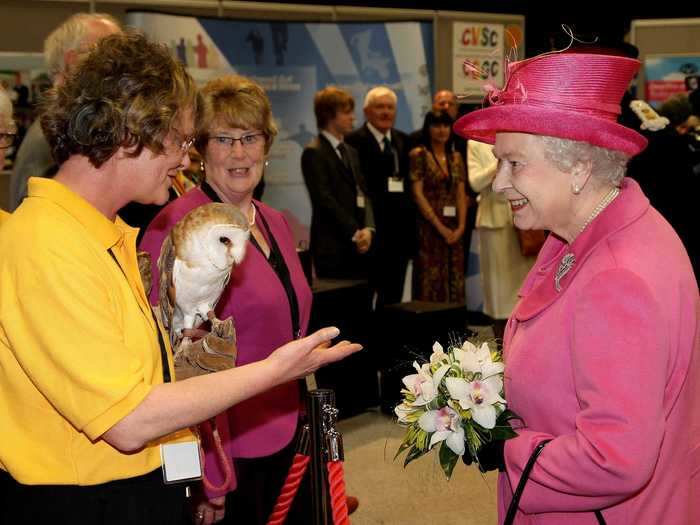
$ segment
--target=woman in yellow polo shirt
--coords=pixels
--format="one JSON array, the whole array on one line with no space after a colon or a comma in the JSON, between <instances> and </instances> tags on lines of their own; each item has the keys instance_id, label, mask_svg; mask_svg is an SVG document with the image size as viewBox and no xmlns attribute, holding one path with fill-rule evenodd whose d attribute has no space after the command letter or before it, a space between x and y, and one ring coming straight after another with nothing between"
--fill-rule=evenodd
<instances>
[{"instance_id":1,"label":"woman in yellow polo shirt","mask_svg":"<svg viewBox=\"0 0 700 525\"><path fill-rule=\"evenodd\" d=\"M171 358L153 316L139 276L135 245L136 234L115 213L128 202L165 204L172 178L190 163L188 153L197 118L198 102L194 82L164 47L133 33L102 39L60 88L50 95L41 124L60 168L54 179L29 179L29 195L0 230L0 523L145 524L175 525L182 519L185 493L183 484L164 484L161 463L172 480L188 476L172 469L176 464L192 470L192 438L187 431L177 432L221 412L239 401L357 351L359 346L345 342L329 348L329 340L338 334L332 327L281 347L265 360L247 366L173 383Z\"/></svg>"}]
</instances>

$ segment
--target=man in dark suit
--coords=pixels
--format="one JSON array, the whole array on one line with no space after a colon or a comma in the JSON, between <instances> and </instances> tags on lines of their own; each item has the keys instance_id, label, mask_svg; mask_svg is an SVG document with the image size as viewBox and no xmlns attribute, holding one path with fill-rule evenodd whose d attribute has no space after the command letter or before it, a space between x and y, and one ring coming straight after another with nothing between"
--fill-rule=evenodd
<instances>
[{"instance_id":1,"label":"man in dark suit","mask_svg":"<svg viewBox=\"0 0 700 525\"><path fill-rule=\"evenodd\" d=\"M354 122L354 100L347 91L334 87L328 87L315 94L314 109L320 134L304 150L302 156L302 171L312 204L312 215L310 249L317 276L323 278L348 279L367 278L369 253L374 234L374 221L372 204L355 149L345 144L344 137L352 130Z\"/></svg>"},{"instance_id":2,"label":"man in dark suit","mask_svg":"<svg viewBox=\"0 0 700 525\"><path fill-rule=\"evenodd\" d=\"M416 230L416 209L411 193L411 186L408 175L408 152L407 135L393 127L396 115L396 95L389 87L374 87L367 93L364 104L365 122L363 126L346 137L347 143L355 147L359 153L361 169L366 178L370 199L373 203L376 226L375 251L370 276L370 283L377 293L377 310L386 305L401 301L408 262L414 255L417 247Z\"/></svg>"}]
</instances>

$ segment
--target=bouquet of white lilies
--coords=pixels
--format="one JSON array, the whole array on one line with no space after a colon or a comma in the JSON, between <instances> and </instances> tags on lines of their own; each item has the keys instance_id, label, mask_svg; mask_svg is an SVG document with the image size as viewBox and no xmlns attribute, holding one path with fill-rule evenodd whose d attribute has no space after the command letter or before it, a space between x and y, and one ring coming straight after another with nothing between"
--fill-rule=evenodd
<instances>
[{"instance_id":1,"label":"bouquet of white lilies","mask_svg":"<svg viewBox=\"0 0 700 525\"><path fill-rule=\"evenodd\" d=\"M507 409L503 391L503 378L504 366L501 353L486 342L474 342L468 339L461 344L451 344L446 352L438 342L434 343L430 361L421 365L413 363L416 373L404 377L403 402L394 409L400 424L407 427L407 433L396 455L408 450L404 466L439 445L439 460L445 475L450 478L455 465L463 454L468 454L475 463L479 464L478 451L483 445L492 441L509 439L517 435L508 422L518 416Z\"/></svg>"}]
</instances>

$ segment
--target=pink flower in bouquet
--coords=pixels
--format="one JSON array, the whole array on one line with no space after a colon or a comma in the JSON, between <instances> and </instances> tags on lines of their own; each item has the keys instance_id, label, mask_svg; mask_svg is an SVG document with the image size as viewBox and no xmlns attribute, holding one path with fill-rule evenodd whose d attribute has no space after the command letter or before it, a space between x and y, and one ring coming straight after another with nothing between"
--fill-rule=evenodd
<instances>
[{"instance_id":1,"label":"pink flower in bouquet","mask_svg":"<svg viewBox=\"0 0 700 525\"><path fill-rule=\"evenodd\" d=\"M442 441L445 441L448 447L456 454L462 456L465 451L465 432L461 425L461 419L458 413L449 407L443 407L438 410L429 410L421 416L418 422L421 429L429 433L433 433L429 443L429 448Z\"/></svg>"},{"instance_id":2,"label":"pink flower in bouquet","mask_svg":"<svg viewBox=\"0 0 700 525\"><path fill-rule=\"evenodd\" d=\"M503 385L501 376L492 376L484 379L480 379L469 382L464 379L451 377L446 379L446 385L451 397L459 402L460 406L466 410L470 410L474 421L486 429L494 428L497 416L496 405L501 404L505 406L506 402L500 395Z\"/></svg>"},{"instance_id":3,"label":"pink flower in bouquet","mask_svg":"<svg viewBox=\"0 0 700 525\"><path fill-rule=\"evenodd\" d=\"M441 377L436 381L431 372L430 367L427 363L420 366L414 361L414 367L418 373L406 376L402 379L404 384L415 399L410 404L416 406L428 404L437 397L439 381Z\"/></svg>"}]
</instances>

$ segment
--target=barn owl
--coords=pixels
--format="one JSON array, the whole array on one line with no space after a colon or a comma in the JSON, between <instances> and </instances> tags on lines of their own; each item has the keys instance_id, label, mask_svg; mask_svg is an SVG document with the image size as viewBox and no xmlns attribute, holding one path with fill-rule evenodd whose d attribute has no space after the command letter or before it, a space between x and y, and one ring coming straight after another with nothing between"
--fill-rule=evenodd
<instances>
[{"instance_id":1,"label":"barn owl","mask_svg":"<svg viewBox=\"0 0 700 525\"><path fill-rule=\"evenodd\" d=\"M191 210L177 223L163 242L158 263L160 274L160 313L164 326L169 332L172 345L175 349L182 340L182 330L196 328L204 321L211 320L213 331L219 321L214 318L213 310L229 278L233 266L240 263L244 257L246 244L250 232L247 218L233 205L221 203L210 203Z\"/></svg>"}]
</instances>

